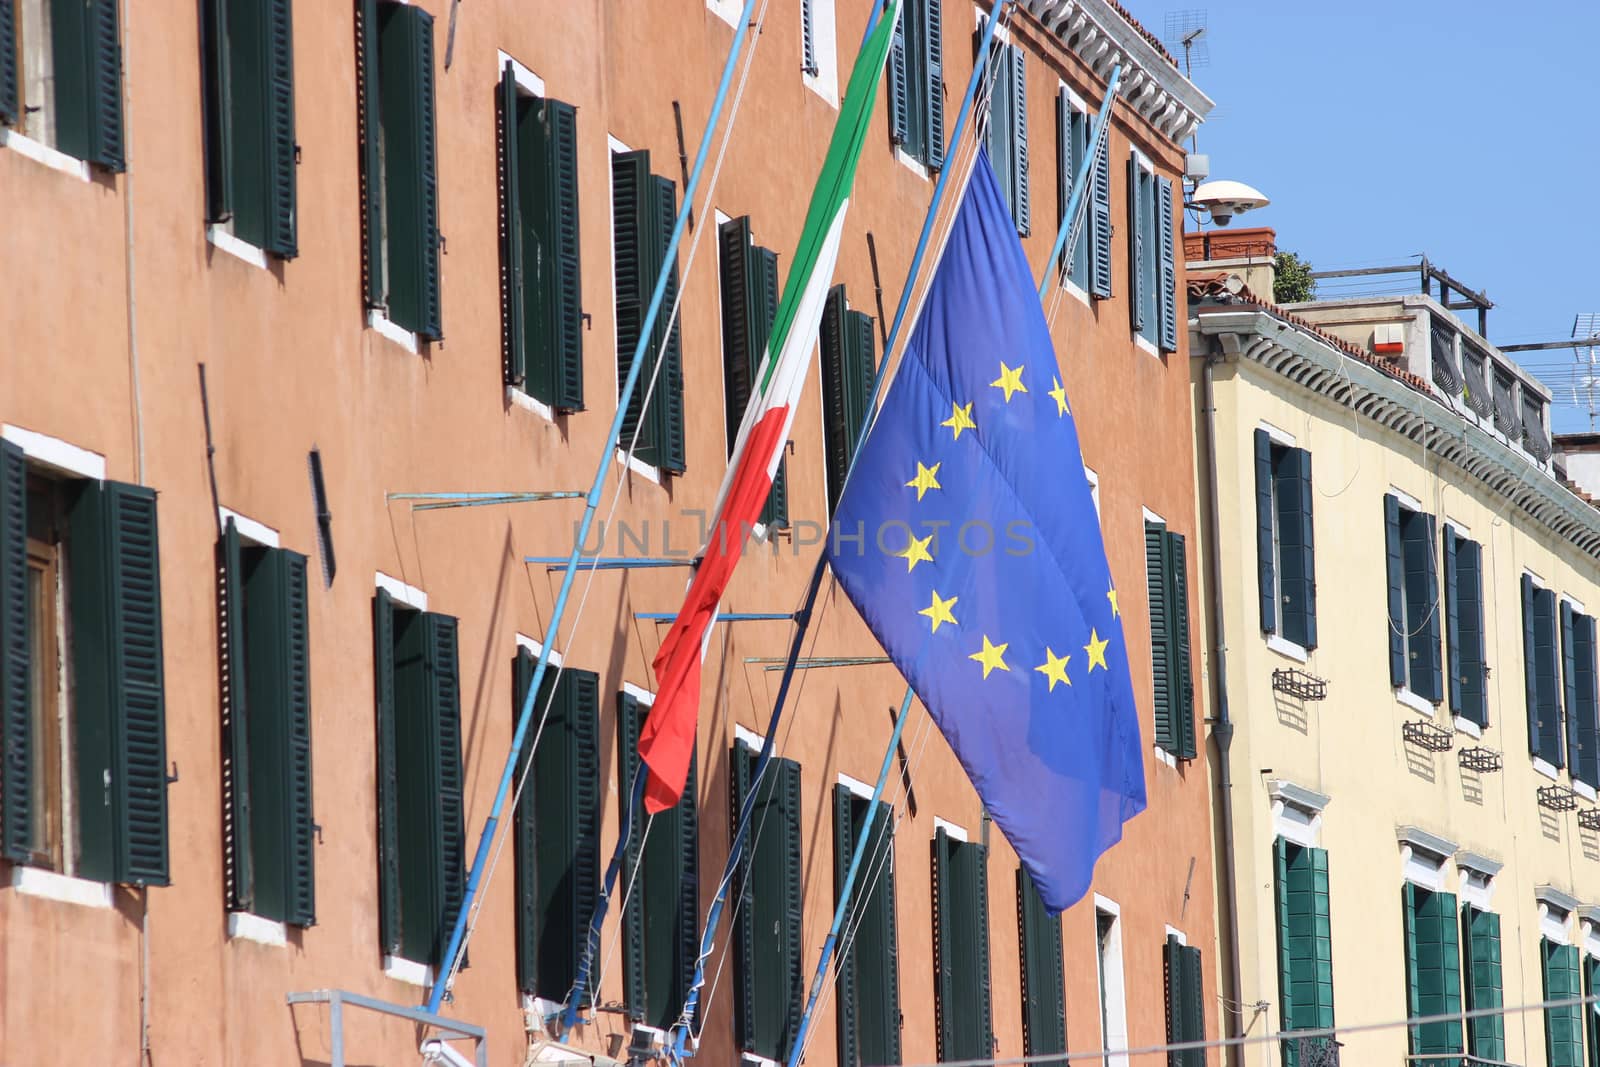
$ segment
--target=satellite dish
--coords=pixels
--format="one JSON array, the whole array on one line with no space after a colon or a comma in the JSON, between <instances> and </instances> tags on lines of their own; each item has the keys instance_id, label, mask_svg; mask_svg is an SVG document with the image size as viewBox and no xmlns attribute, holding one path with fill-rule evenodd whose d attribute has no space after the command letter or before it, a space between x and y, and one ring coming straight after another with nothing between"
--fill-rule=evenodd
<instances>
[{"instance_id":1,"label":"satellite dish","mask_svg":"<svg viewBox=\"0 0 1600 1067\"><path fill-rule=\"evenodd\" d=\"M1193 205L1207 211L1217 226L1227 226L1234 215L1265 206L1271 202L1259 191L1241 182L1229 180L1214 180L1202 183L1195 189L1191 199Z\"/></svg>"}]
</instances>

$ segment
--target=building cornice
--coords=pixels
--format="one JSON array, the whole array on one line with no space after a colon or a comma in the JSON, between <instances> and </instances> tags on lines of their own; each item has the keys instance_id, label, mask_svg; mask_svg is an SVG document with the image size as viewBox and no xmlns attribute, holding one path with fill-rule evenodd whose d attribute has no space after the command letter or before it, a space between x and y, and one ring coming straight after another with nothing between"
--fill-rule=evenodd
<instances>
[{"instance_id":1,"label":"building cornice","mask_svg":"<svg viewBox=\"0 0 1600 1067\"><path fill-rule=\"evenodd\" d=\"M1594 559L1600 559L1600 512L1533 464L1523 455L1464 419L1432 397L1360 359L1353 358L1321 338L1260 309L1202 308L1193 321L1200 335L1218 337L1224 355L1254 364L1383 426L1454 465L1497 497L1506 499L1561 540L1568 541Z\"/></svg>"},{"instance_id":2,"label":"building cornice","mask_svg":"<svg viewBox=\"0 0 1600 1067\"><path fill-rule=\"evenodd\" d=\"M1455 859L1458 867L1475 872L1486 878L1494 878L1504 866L1501 862L1491 859L1478 853L1467 850L1461 850L1456 854Z\"/></svg>"},{"instance_id":3,"label":"building cornice","mask_svg":"<svg viewBox=\"0 0 1600 1067\"><path fill-rule=\"evenodd\" d=\"M1123 66L1121 97L1142 117L1175 144L1186 140L1214 106L1212 101L1177 69L1170 57L1109 0L1022 0L1023 6L1101 79L1108 80L1113 66Z\"/></svg>"},{"instance_id":4,"label":"building cornice","mask_svg":"<svg viewBox=\"0 0 1600 1067\"><path fill-rule=\"evenodd\" d=\"M1275 802L1281 802L1312 815L1320 814L1331 800L1329 796L1281 779L1271 779L1267 784L1269 798Z\"/></svg>"},{"instance_id":5,"label":"building cornice","mask_svg":"<svg viewBox=\"0 0 1600 1067\"><path fill-rule=\"evenodd\" d=\"M1534 894L1536 901L1566 913L1570 914L1574 912L1581 906L1581 902L1572 895L1547 884L1542 884L1535 887Z\"/></svg>"},{"instance_id":6,"label":"building cornice","mask_svg":"<svg viewBox=\"0 0 1600 1067\"><path fill-rule=\"evenodd\" d=\"M1418 852L1426 853L1442 861L1454 855L1458 847L1456 843L1415 826L1405 825L1396 828L1397 842L1403 846L1407 846Z\"/></svg>"}]
</instances>

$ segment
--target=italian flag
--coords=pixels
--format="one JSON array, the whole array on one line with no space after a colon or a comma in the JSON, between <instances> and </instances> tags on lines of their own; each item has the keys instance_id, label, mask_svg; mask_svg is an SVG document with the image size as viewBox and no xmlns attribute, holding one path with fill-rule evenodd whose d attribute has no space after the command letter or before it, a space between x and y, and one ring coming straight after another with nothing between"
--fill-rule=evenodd
<instances>
[{"instance_id":1,"label":"italian flag","mask_svg":"<svg viewBox=\"0 0 1600 1067\"><path fill-rule=\"evenodd\" d=\"M679 613L653 662L659 689L639 740L639 753L648 769L646 811L655 813L675 805L683 791L695 746L702 660L717 608L742 553L744 536L756 524L768 496L810 364L838 254L843 224L860 153L873 113L878 86L902 0L886 0L885 9L857 57L778 308L761 369L741 425L699 563Z\"/></svg>"}]
</instances>

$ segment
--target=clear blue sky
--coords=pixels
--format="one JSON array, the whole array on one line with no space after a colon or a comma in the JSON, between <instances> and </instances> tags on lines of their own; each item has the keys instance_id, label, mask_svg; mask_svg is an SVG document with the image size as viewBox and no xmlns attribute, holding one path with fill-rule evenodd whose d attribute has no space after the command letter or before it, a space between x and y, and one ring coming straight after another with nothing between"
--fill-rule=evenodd
<instances>
[{"instance_id":1,"label":"clear blue sky","mask_svg":"<svg viewBox=\"0 0 1600 1067\"><path fill-rule=\"evenodd\" d=\"M1496 302L1488 320L1489 340L1501 344L1567 337L1576 312L1600 312L1600 122L1600 4L1570 0L1535 0L1522 4L1359 0L1311 4L1290 0L1219 0L1204 9L1208 60L1192 76L1217 106L1199 131L1199 151L1210 155L1212 177L1239 179L1260 189L1273 203L1233 223L1275 227L1280 249L1294 250L1321 270L1411 262L1418 252ZM1523 353L1518 360L1545 379L1557 395L1557 430L1587 429L1587 408L1572 407L1572 353ZM1121 0L1154 34L1166 37L1168 14L1199 10L1202 3Z\"/></svg>"}]
</instances>

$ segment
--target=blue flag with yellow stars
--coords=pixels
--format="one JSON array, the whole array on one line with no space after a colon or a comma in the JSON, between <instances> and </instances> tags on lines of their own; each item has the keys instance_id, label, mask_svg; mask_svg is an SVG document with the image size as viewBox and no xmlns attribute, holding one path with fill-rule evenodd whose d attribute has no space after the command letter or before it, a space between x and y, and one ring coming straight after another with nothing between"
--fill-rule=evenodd
<instances>
[{"instance_id":1,"label":"blue flag with yellow stars","mask_svg":"<svg viewBox=\"0 0 1600 1067\"><path fill-rule=\"evenodd\" d=\"M843 492L827 547L830 564L848 595L932 715L1052 912L1068 907L1087 892L1097 857L1121 838L1123 823L1146 807L1142 750L1121 618L1074 424L1035 283L986 153L978 159L902 363Z\"/></svg>"}]
</instances>

